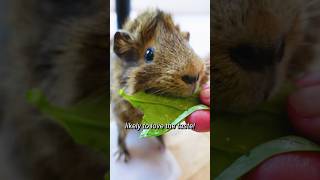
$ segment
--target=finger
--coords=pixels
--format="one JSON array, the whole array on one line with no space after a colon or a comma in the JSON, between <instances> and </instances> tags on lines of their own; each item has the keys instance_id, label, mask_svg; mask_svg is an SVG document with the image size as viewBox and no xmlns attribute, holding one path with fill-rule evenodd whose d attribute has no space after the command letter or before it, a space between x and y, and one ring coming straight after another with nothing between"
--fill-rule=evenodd
<instances>
[{"instance_id":1,"label":"finger","mask_svg":"<svg viewBox=\"0 0 320 180\"><path fill-rule=\"evenodd\" d=\"M307 118L320 117L320 85L315 85L317 86L312 86L304 88L301 89L292 94L289 98L289 106L296 112L295 116L296 115L300 116L300 118Z\"/></svg>"},{"instance_id":2,"label":"finger","mask_svg":"<svg viewBox=\"0 0 320 180\"><path fill-rule=\"evenodd\" d=\"M315 141L316 142L320 143L320 117L309 118L305 118L303 117L299 114L292 108L289 105L288 110L290 120L295 130L302 135L307 137Z\"/></svg>"},{"instance_id":3,"label":"finger","mask_svg":"<svg viewBox=\"0 0 320 180\"><path fill-rule=\"evenodd\" d=\"M293 126L297 132L317 142L320 142L320 73L312 73L314 74L309 74L303 77L296 82L297 86L301 88L301 89L294 93L289 97L288 113Z\"/></svg>"},{"instance_id":4,"label":"finger","mask_svg":"<svg viewBox=\"0 0 320 180\"><path fill-rule=\"evenodd\" d=\"M195 128L194 130L198 132L206 132L210 131L210 111L206 110L200 110L193 113L189 116L187 117L186 122L192 124L194 123L195 124Z\"/></svg>"},{"instance_id":5,"label":"finger","mask_svg":"<svg viewBox=\"0 0 320 180\"><path fill-rule=\"evenodd\" d=\"M201 102L205 104L206 105L210 106L210 88L211 87L208 86L204 87L200 93L200 98Z\"/></svg>"},{"instance_id":6,"label":"finger","mask_svg":"<svg viewBox=\"0 0 320 180\"><path fill-rule=\"evenodd\" d=\"M300 87L304 87L313 86L319 84L320 84L320 73L311 73L313 74L309 74L304 76L295 83Z\"/></svg>"},{"instance_id":7,"label":"finger","mask_svg":"<svg viewBox=\"0 0 320 180\"><path fill-rule=\"evenodd\" d=\"M248 173L243 179L246 180L302 180L300 179L316 180L320 179L320 152L292 152L290 153L280 154L269 159L264 162L255 169Z\"/></svg>"}]
</instances>

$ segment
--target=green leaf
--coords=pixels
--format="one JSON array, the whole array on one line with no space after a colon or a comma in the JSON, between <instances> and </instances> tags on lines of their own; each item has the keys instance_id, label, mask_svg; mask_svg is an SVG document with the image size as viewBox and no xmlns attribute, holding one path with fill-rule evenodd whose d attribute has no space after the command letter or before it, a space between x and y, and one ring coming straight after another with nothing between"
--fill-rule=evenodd
<instances>
[{"instance_id":1,"label":"green leaf","mask_svg":"<svg viewBox=\"0 0 320 180\"><path fill-rule=\"evenodd\" d=\"M203 110L210 109L207 106L203 105L198 105L194 106L185 111L180 115L172 122L169 124L173 125L177 125L181 123L184 119L192 113L198 110ZM141 134L140 137L145 137L158 136L163 134L169 131L171 129L144 129Z\"/></svg>"},{"instance_id":2,"label":"green leaf","mask_svg":"<svg viewBox=\"0 0 320 180\"><path fill-rule=\"evenodd\" d=\"M110 180L110 177L108 173L105 175L105 180Z\"/></svg>"},{"instance_id":3,"label":"green leaf","mask_svg":"<svg viewBox=\"0 0 320 180\"><path fill-rule=\"evenodd\" d=\"M109 156L108 152L109 150L109 138L108 134L109 130L108 118L109 116L107 108L108 102L107 97L91 98L86 99L71 107L59 107L51 104L40 90L31 90L27 92L27 100L32 104L38 108L41 112L55 120L64 127L76 142L83 145L86 145L104 153L105 157L108 158Z\"/></svg>"},{"instance_id":4,"label":"green leaf","mask_svg":"<svg viewBox=\"0 0 320 180\"><path fill-rule=\"evenodd\" d=\"M289 84L283 87L279 94L269 101L260 105L254 112L248 113L215 112L213 119L213 123L211 123L213 131L211 146L212 151L216 153L213 157L213 161L218 163L213 163L212 173L214 177L218 176L222 171L233 163L240 156L248 152L253 148L261 144L280 137L291 135L293 134L286 112L287 95L295 88Z\"/></svg>"},{"instance_id":5,"label":"green leaf","mask_svg":"<svg viewBox=\"0 0 320 180\"><path fill-rule=\"evenodd\" d=\"M177 125L181 123L186 117L195 111L200 110L208 109L210 108L204 105L199 105L199 100L198 96L183 98L170 97L164 96L160 96L149 94L143 92L139 92L132 95L126 94L123 89L119 90L119 94L136 108L142 111L144 114L142 121L142 124L146 124L150 125L155 124L160 124L165 126L167 124L173 125ZM140 135L140 137L147 137L158 136L170 131L170 129L164 128L160 128L158 129L144 129Z\"/></svg>"},{"instance_id":6,"label":"green leaf","mask_svg":"<svg viewBox=\"0 0 320 180\"><path fill-rule=\"evenodd\" d=\"M211 152L212 156L211 158L213 159L212 162L213 162L211 166L212 175L213 177L217 177L223 170L231 164L238 158L243 154L239 153L233 153L229 152L214 148L211 148Z\"/></svg>"},{"instance_id":7,"label":"green leaf","mask_svg":"<svg viewBox=\"0 0 320 180\"><path fill-rule=\"evenodd\" d=\"M231 166L226 169L215 179L218 180L225 180L236 179L240 178L252 169L265 160L275 155L287 152L302 151L320 151L320 146L313 143L303 138L295 136L289 136L274 140L258 146L252 150L247 154L242 156L234 162Z\"/></svg>"}]
</instances>

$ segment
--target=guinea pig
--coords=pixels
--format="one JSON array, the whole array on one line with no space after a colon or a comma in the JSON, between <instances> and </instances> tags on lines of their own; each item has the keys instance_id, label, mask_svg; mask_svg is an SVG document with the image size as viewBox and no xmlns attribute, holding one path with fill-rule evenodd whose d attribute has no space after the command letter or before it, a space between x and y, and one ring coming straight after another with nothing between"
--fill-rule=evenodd
<instances>
[{"instance_id":1,"label":"guinea pig","mask_svg":"<svg viewBox=\"0 0 320 180\"><path fill-rule=\"evenodd\" d=\"M316 27L311 27L310 13L311 2L300 0L235 0L231 1L219 0L214 0L211 6L211 23L212 31L211 42L212 56L213 60L211 65L213 72L212 80L213 86L213 98L214 110L220 111L247 112L253 110L257 105L273 96L286 79L294 77L304 70L312 62L314 47L317 38L312 31Z\"/></svg>"},{"instance_id":2,"label":"guinea pig","mask_svg":"<svg viewBox=\"0 0 320 180\"><path fill-rule=\"evenodd\" d=\"M175 25L170 15L158 9L150 9L141 13L133 20L126 23L123 29L115 33L113 43L111 62L111 75L110 84L111 88L113 109L118 120L119 134L118 142L119 146L119 155L125 155L125 161L128 161L129 153L125 144L125 139L127 131L124 127L125 122L139 122L142 118L142 112L134 108L127 102L120 97L117 92L119 89L123 88L129 93L134 93L140 91L153 94L180 97L185 97L190 96L197 92L200 85L204 84L207 80L207 73L205 64L195 53L188 42L189 38L189 33L185 32L181 32L179 27ZM159 137L162 143L164 141Z\"/></svg>"}]
</instances>

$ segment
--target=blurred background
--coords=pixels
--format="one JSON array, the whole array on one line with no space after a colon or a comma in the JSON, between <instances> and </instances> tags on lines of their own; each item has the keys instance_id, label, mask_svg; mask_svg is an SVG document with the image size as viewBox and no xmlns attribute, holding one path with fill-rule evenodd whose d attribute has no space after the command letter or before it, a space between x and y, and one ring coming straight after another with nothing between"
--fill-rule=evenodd
<instances>
[{"instance_id":1,"label":"blurred background","mask_svg":"<svg viewBox=\"0 0 320 180\"><path fill-rule=\"evenodd\" d=\"M6 69L3 60L4 62L6 58L5 57L7 53L7 45L6 43L8 39L9 30L7 20L6 18L8 13L7 11L8 9L7 1L5 0L0 0L0 75L1 77ZM0 87L2 84L3 83L0 83Z\"/></svg>"},{"instance_id":2,"label":"blurred background","mask_svg":"<svg viewBox=\"0 0 320 180\"><path fill-rule=\"evenodd\" d=\"M117 131L111 111L111 118L111 135L110 163L111 171L110 179L122 179L133 180L137 179L142 180L148 180L152 177L153 180L161 179L172 180L177 179L186 180L205 180L210 179L210 133L197 133L190 130L173 130L165 135L165 142L168 149L163 152L156 151L157 147L157 141L151 138L145 139L138 139L138 132L130 132L127 139L127 143L132 157L131 161L127 164L122 163L115 160L114 155L117 149L116 136L117 138ZM117 11L123 14L128 13L131 19L137 16L137 14L147 8L156 7L160 9L171 13L175 22L180 25L181 30L190 32L190 45L201 58L208 58L210 53L210 0L196 0L198 1L188 0L122 0L117 2L113 0L110 3L110 38L112 39L119 26L121 27L121 23L119 24L117 16ZM128 7L126 3L131 3ZM117 7L116 3L119 3Z\"/></svg>"}]
</instances>

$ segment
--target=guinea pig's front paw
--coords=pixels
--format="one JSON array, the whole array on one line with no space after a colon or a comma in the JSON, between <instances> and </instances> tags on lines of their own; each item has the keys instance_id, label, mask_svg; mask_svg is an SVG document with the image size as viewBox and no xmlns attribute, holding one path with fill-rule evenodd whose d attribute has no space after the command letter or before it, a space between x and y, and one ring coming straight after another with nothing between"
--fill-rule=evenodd
<instances>
[{"instance_id":1,"label":"guinea pig's front paw","mask_svg":"<svg viewBox=\"0 0 320 180\"><path fill-rule=\"evenodd\" d=\"M128 150L123 148L118 148L120 149L116 151L114 155L116 157L117 161L121 161L123 159L126 164L130 159L130 154Z\"/></svg>"}]
</instances>

